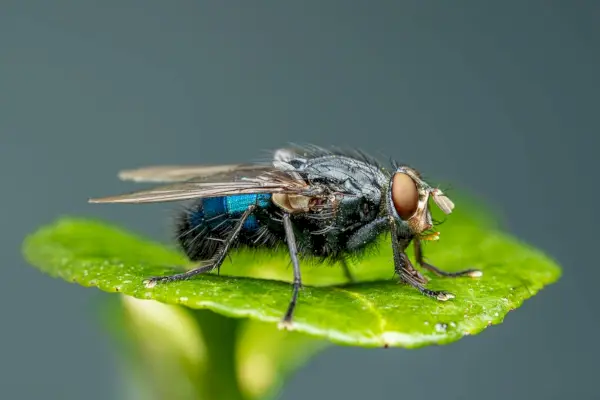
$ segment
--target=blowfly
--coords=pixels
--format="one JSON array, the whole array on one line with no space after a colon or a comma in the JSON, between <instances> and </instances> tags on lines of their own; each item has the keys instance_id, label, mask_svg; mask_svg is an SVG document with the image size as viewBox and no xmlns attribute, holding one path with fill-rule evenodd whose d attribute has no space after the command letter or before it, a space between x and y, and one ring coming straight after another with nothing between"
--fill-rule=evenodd
<instances>
[{"instance_id":1,"label":"blowfly","mask_svg":"<svg viewBox=\"0 0 600 400\"><path fill-rule=\"evenodd\" d=\"M353 280L348 265L349 258L362 255L384 231L390 234L394 269L399 279L430 298L445 301L455 297L449 292L426 289L427 279L414 267L405 252L410 243L414 242L415 260L423 268L443 277L481 276L481 271L472 269L455 272L445 272L426 262L423 257L422 240L436 240L439 233L432 231L433 223L429 205L430 198L445 215L452 212L454 204L440 189L430 186L413 167L393 162L390 170L383 168L376 160L360 151L334 151L312 146L304 146L276 150L268 162L247 164L149 167L123 171L118 176L124 181L164 183L159 187L122 195L92 199L91 203L146 203L191 200L192 204L178 218L177 235L180 247L196 267L185 272L168 276L150 277L144 282L147 287L188 279L220 268L229 251L242 246L274 248L281 244L287 247L293 269L292 296L281 323L283 327L290 327L301 286L301 260L309 257L340 264L349 280Z\"/></svg>"}]
</instances>

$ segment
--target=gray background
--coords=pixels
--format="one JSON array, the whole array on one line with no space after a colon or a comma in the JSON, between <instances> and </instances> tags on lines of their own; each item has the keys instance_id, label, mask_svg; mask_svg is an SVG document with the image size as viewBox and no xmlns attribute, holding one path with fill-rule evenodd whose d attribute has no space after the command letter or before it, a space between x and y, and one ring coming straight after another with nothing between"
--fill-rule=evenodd
<instances>
[{"instance_id":1,"label":"gray background","mask_svg":"<svg viewBox=\"0 0 600 400\"><path fill-rule=\"evenodd\" d=\"M597 163L599 120L599 3L594 1L536 1L304 2L106 1L0 1L0 175L2 186L0 235L2 278L0 282L0 397L14 399L106 399L114 396L116 362L108 340L100 331L90 305L102 293L48 278L24 263L18 250L25 234L65 213L106 218L162 240L168 240L169 206L94 206L86 204L87 197L115 193L132 188L116 179L118 169L158 163L212 163L250 160L290 141L355 146L417 164L426 174L476 192L503 216L508 230L554 256L565 268L562 280L528 301L503 324L449 346L410 351L333 348L315 358L291 379L282 396L287 399L343 397L348 398L540 399L597 398L599 324L596 289L599 276L596 252L598 211Z\"/></svg>"}]
</instances>

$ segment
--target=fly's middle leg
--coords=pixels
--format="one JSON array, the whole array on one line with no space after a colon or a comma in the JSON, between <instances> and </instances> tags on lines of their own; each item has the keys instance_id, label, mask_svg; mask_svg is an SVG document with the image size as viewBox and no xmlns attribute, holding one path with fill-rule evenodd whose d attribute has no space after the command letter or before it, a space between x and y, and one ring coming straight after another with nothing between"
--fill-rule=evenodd
<instances>
[{"instance_id":1,"label":"fly's middle leg","mask_svg":"<svg viewBox=\"0 0 600 400\"><path fill-rule=\"evenodd\" d=\"M292 297L285 315L279 325L282 328L291 328L293 316L297 301L299 291L302 286L301 276L296 241L292 223L289 214L285 213L283 216L283 223L290 256L292 262L294 278L293 279L293 284Z\"/></svg>"},{"instance_id":2,"label":"fly's middle leg","mask_svg":"<svg viewBox=\"0 0 600 400\"><path fill-rule=\"evenodd\" d=\"M157 283L161 283L186 280L197 275L211 271L215 269L219 269L232 245L236 240L247 218L253 213L256 208L257 207L254 205L249 206L236 223L222 245L217 251L214 258L210 264L196 268L186 272L169 276L155 277L150 278L144 281L145 286L149 288L155 287Z\"/></svg>"}]
</instances>

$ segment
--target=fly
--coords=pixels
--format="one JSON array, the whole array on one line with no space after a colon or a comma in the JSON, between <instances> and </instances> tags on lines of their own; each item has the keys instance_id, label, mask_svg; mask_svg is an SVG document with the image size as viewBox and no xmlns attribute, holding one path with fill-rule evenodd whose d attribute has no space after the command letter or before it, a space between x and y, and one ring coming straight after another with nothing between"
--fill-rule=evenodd
<instances>
[{"instance_id":1,"label":"fly","mask_svg":"<svg viewBox=\"0 0 600 400\"><path fill-rule=\"evenodd\" d=\"M300 260L309 257L341 264L348 279L354 281L348 266L349 258L358 256L370 247L383 232L390 232L394 270L401 280L427 296L444 302L455 296L447 291L436 291L426 288L427 279L412 264L404 251L414 241L415 260L423 268L443 277L482 276L482 271L472 269L448 273L424 261L422 240L436 240L440 233L432 231L433 223L429 206L430 198L446 215L452 212L454 204L440 189L430 186L415 168L395 163L389 171L361 152L332 151L310 146L275 150L272 161L264 163L199 166L162 166L123 171L118 176L123 180L139 182L163 182L162 186L127 194L89 200L93 203L144 203L193 200L193 204L179 215L177 229L179 245L191 261L199 264L186 272L167 276L150 277L144 281L146 287L189 279L197 275L219 269L228 253L241 246L273 248L280 244L287 246L293 269L292 297L281 323L283 327L291 326L299 291L302 286Z\"/></svg>"}]
</instances>

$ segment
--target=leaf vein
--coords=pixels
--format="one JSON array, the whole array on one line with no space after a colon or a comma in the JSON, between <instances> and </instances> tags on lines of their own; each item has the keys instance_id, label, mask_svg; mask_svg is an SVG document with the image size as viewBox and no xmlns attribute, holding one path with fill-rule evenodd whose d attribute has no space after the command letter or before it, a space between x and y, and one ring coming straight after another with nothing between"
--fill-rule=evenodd
<instances>
[{"instance_id":1,"label":"leaf vein","mask_svg":"<svg viewBox=\"0 0 600 400\"><path fill-rule=\"evenodd\" d=\"M377 319L380 332L379 331L379 335L383 335L387 324L387 321L381 314L378 310L375 304L365 296L359 293L344 289L338 288L333 288L336 290L346 294L350 297L359 301L365 305L371 313Z\"/></svg>"}]
</instances>

